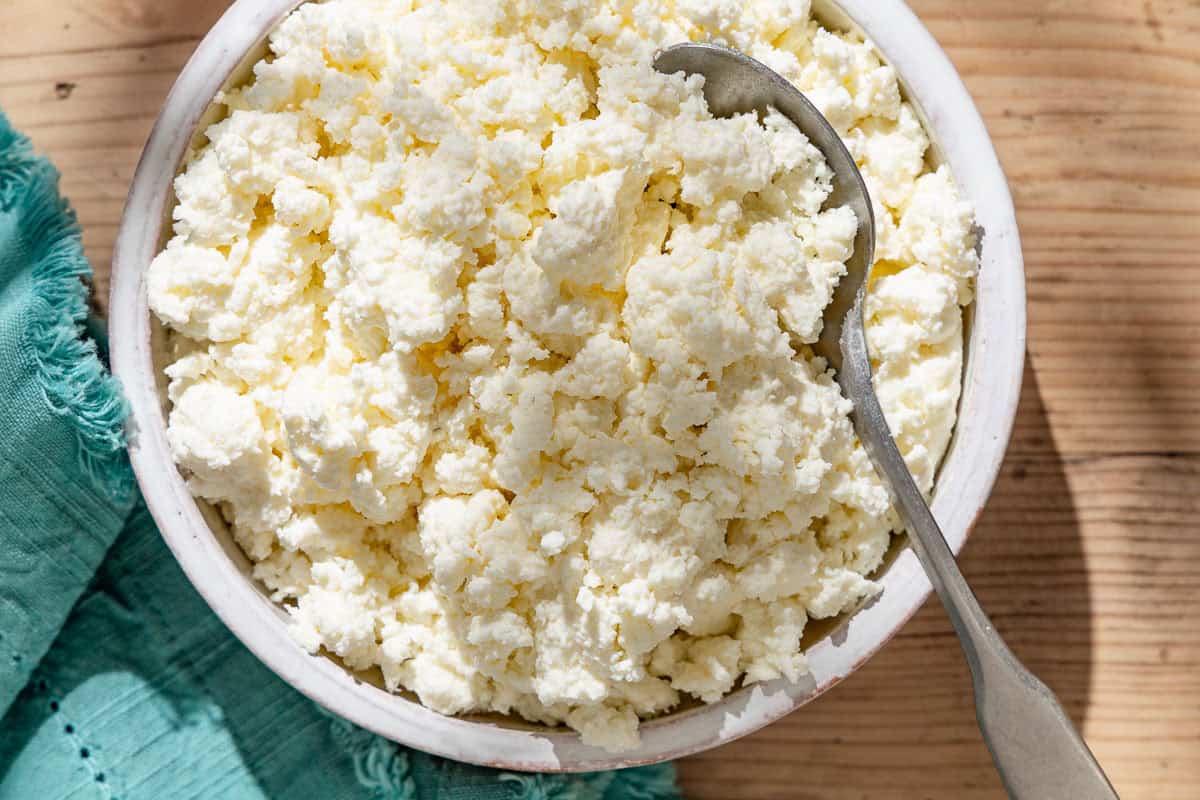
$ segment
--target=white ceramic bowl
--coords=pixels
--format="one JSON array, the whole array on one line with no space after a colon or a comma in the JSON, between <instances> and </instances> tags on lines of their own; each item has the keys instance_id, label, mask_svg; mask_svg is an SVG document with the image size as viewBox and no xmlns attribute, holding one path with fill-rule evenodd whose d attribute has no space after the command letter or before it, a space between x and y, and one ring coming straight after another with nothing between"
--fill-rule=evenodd
<instances>
[{"instance_id":1,"label":"white ceramic bowl","mask_svg":"<svg viewBox=\"0 0 1200 800\"><path fill-rule=\"evenodd\" d=\"M617 756L583 744L575 732L532 725L501 717L450 718L428 710L409 696L387 693L372 674L353 674L331 658L308 655L288 637L285 613L268 599L218 514L191 497L167 447L161 369L154 356L162 334L148 312L144 275L165 239L173 203L172 182L195 131L211 117L211 100L224 85L244 79L248 67L262 55L265 36L299 2L295 0L238 0L204 39L178 79L150 136L132 185L116 247L110 308L112 361L132 404L131 456L143 493L161 532L192 583L234 634L279 676L322 705L364 727L403 744L459 760L520 770L585 771L656 762L697 752L745 735L801 706L849 675L894 635L928 597L931 587L913 553L898 539L881 577L882 597L838 624L815 629L808 654L812 675L798 684L780 680L741 689L714 705L689 707L643 724L640 748ZM1025 332L1023 266L1014 213L1006 181L982 121L950 61L902 0L815 0L816 13L826 24L845 30L857 25L899 71L908 97L922 113L934 144L932 161L949 164L963 193L974 204L984 235L977 301L968 317L969 339L959 423L938 481L934 511L953 549L958 552L984 505L999 469L1015 415L1023 369Z\"/></svg>"}]
</instances>

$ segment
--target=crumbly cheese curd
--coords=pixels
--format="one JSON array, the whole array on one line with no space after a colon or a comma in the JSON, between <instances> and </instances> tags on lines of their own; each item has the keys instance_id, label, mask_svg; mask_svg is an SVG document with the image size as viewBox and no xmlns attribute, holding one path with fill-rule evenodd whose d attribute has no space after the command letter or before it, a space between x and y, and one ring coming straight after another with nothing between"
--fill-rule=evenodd
<instances>
[{"instance_id":1,"label":"crumbly cheese curd","mask_svg":"<svg viewBox=\"0 0 1200 800\"><path fill-rule=\"evenodd\" d=\"M841 614L878 590L868 576L879 566L897 521L848 420L849 404L811 349L855 238L850 210L824 207L833 177L822 155L780 114L713 119L698 77L658 75L650 65L656 48L686 40L721 41L765 62L807 93L843 136L870 186L879 228L879 262L866 313L880 399L913 473L928 492L955 423L963 354L962 315L978 265L972 215L947 172L926 166L927 135L871 44L814 23L807 0L517 0L329 0L303 5L276 29L251 81L221 97L228 114L209 129L176 182L175 235L148 271L151 309L170 330L168 439L193 493L218 505L261 580L288 610L297 641L359 670L379 666L387 684L446 714L493 711L576 728L587 742L617 751L637 745L639 720L674 708L686 695L711 703L739 685L805 673L800 641L808 620Z\"/></svg>"}]
</instances>

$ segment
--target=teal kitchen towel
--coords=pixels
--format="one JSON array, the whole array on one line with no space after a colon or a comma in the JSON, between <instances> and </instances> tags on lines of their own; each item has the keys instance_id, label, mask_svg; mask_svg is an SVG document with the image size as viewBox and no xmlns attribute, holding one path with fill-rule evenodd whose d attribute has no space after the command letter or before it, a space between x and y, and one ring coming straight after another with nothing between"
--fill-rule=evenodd
<instances>
[{"instance_id":1,"label":"teal kitchen towel","mask_svg":"<svg viewBox=\"0 0 1200 800\"><path fill-rule=\"evenodd\" d=\"M512 774L460 764L394 745L320 709L273 675L227 632L187 581L163 543L136 491L121 435L125 407L88 327L88 267L72 212L58 194L56 172L0 114L0 716L0 799L99 798L110 800L305 798L383 798L398 800L665 800L678 797L671 765L576 776Z\"/></svg>"}]
</instances>

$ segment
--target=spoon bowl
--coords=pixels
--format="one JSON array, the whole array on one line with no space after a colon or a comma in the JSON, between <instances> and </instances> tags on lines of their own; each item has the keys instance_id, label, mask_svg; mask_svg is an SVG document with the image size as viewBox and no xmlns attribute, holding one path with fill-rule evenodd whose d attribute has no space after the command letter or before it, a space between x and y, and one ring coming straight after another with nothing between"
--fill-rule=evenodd
<instances>
[{"instance_id":1,"label":"spoon bowl","mask_svg":"<svg viewBox=\"0 0 1200 800\"><path fill-rule=\"evenodd\" d=\"M840 341L844 321L854 310L859 293L866 288L874 260L875 226L872 204L866 184L851 154L838 134L808 98L778 74L761 63L735 50L709 43L683 43L663 50L655 57L654 68L661 73L702 74L705 78L704 95L711 113L720 118L753 111L762 116L773 107L794 123L824 156L833 174L832 190L825 204L826 208L850 207L858 222L853 254L846 264L847 269L825 311L822 336L811 348L840 375L843 365Z\"/></svg>"}]
</instances>

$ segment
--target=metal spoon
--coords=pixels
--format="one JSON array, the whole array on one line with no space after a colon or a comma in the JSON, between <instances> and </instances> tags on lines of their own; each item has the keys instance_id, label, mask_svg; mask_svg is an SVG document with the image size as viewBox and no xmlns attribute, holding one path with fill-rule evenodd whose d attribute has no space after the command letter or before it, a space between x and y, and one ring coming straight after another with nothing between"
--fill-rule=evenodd
<instances>
[{"instance_id":1,"label":"metal spoon","mask_svg":"<svg viewBox=\"0 0 1200 800\"><path fill-rule=\"evenodd\" d=\"M764 65L731 49L706 43L684 43L661 51L653 64L659 72L704 75L704 95L713 114L718 117L754 111L761 114L772 106L791 120L824 155L835 176L827 207L850 206L859 220L854 254L824 316L824 330L813 350L829 364L854 407L853 425L883 482L888 486L913 546L958 635L973 676L978 723L1009 795L1020 800L1098 800L1118 796L1051 690L1021 664L998 635L967 584L942 533L893 440L874 389L864 326L863 304L874 257L875 236L874 219L867 189L855 162L832 126L796 88Z\"/></svg>"}]
</instances>

